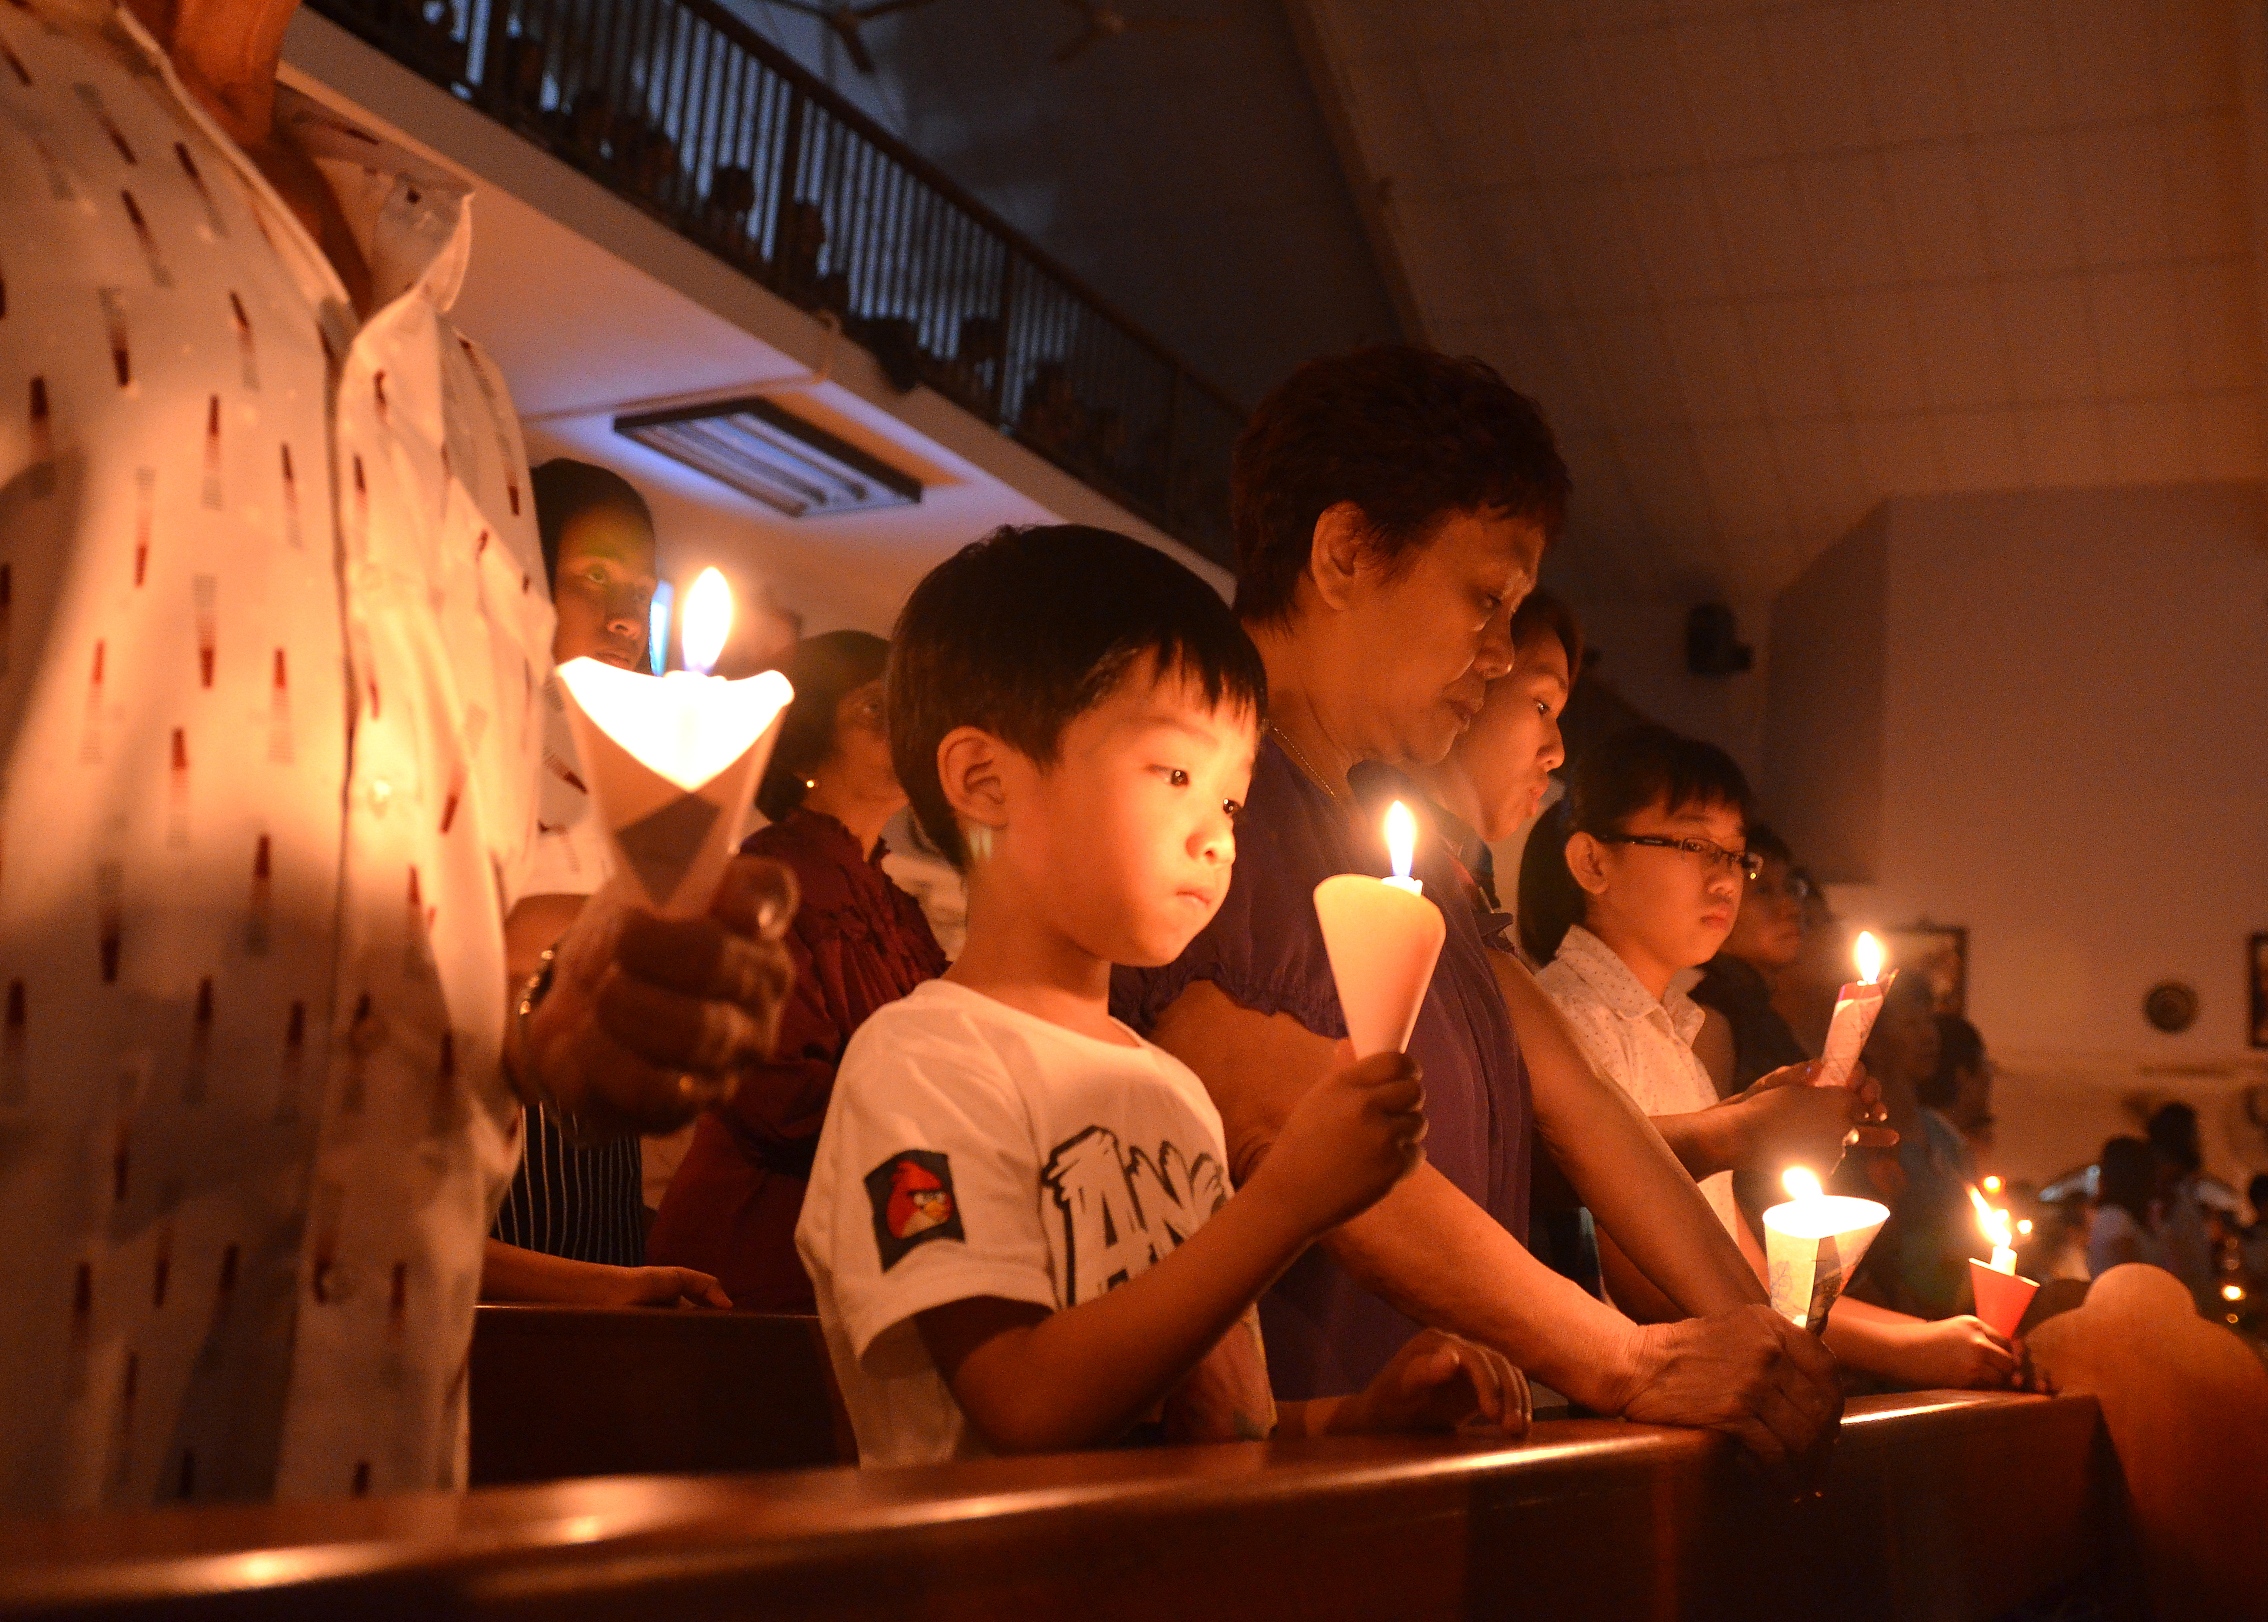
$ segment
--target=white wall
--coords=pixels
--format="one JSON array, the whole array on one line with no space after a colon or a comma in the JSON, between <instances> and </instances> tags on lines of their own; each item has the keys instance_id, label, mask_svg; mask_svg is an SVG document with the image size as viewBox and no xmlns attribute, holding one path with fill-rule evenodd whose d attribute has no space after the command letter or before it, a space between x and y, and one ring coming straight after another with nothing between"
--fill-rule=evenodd
<instances>
[{"instance_id":1,"label":"white wall","mask_svg":"<svg viewBox=\"0 0 2268 1622\"><path fill-rule=\"evenodd\" d=\"M1605 598L1570 595L1588 644L1601 652L1596 672L1638 709L1658 722L1726 748L1759 785L1765 763L1766 711L1770 650L1770 604L1756 600L1733 601L1741 639L1755 650L1755 667L1743 674L1714 677L1695 676L1685 666L1685 626L1691 606L1715 596L1704 591L1689 598L1639 597Z\"/></svg>"},{"instance_id":2,"label":"white wall","mask_svg":"<svg viewBox=\"0 0 2268 1622\"><path fill-rule=\"evenodd\" d=\"M1796 584L1778 604L1770 753L1777 784L1812 772L1847 780L1853 767L1817 720L1842 702L1833 681L1839 644L1859 727L1880 715L1879 827L1871 863L1839 876L1861 882L1837 893L1855 922L1966 924L1970 931L1969 1011L2002 1064L2002 1169L2043 1176L2088 1157L2108 1133L2133 1127L2127 1100L2180 1094L2201 1105L2214 1161L2225 1173L2268 1167L2268 1141L2241 1119L2240 1090L2268 1083L2268 1056L2246 1047L2244 957L2247 934L2268 929L2268 525L2257 485L2186 486L1896 499L1817 568L1862 581L1881 549L1880 618L1867 622L1868 592ZM2203 1007L2191 1032L2160 1035L2142 1017L2144 992L2166 978L2194 985ZM1798 843L1861 848L1845 828L1793 826ZM1884 659L1878 704L1864 695L1867 644L1877 638ZM1849 795L1808 801L1812 817L1865 814Z\"/></svg>"}]
</instances>

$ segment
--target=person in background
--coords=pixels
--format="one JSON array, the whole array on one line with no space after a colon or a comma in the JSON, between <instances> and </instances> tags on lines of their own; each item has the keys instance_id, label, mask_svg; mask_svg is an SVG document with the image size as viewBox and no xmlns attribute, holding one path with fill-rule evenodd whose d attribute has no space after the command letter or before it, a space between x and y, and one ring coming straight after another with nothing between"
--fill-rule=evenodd
<instances>
[{"instance_id":1,"label":"person in background","mask_svg":"<svg viewBox=\"0 0 2268 1622\"><path fill-rule=\"evenodd\" d=\"M2144 1128L2157 1165L2159 1263L2182 1280L2205 1313L2217 1316L2221 1309L2217 1293L2221 1282L2215 1244L2216 1213L2235 1206L2233 1192L2204 1175L2198 1116L2192 1105L2171 1101L2154 1110Z\"/></svg>"},{"instance_id":2,"label":"person in background","mask_svg":"<svg viewBox=\"0 0 2268 1622\"><path fill-rule=\"evenodd\" d=\"M757 800L771 824L748 839L743 849L786 864L796 875L802 900L786 940L797 972L775 1060L751 1071L730 1103L703 1116L656 1216L646 1250L650 1262L713 1273L736 1305L745 1310L809 1313L816 1308L811 1284L796 1254L795 1235L818 1138L847 1045L871 1015L941 973L947 964L917 904L883 872L882 828L907 803L892 762L883 691L889 642L862 631L840 630L803 640L786 669L795 690Z\"/></svg>"},{"instance_id":3,"label":"person in background","mask_svg":"<svg viewBox=\"0 0 2268 1622\"><path fill-rule=\"evenodd\" d=\"M1113 1011L1199 1074L1224 1118L1232 1177L1251 1177L1306 1095L1338 1069L1345 1023L1312 902L1316 883L1333 873L1385 871L1379 824L1354 802L1349 772L1361 760L1408 768L1440 761L1514 662L1508 621L1527 594L1569 488L1565 469L1540 412L1483 364L1409 347L1384 346L1308 363L1267 397L1239 437L1232 464L1232 519L1240 555L1236 612L1266 663L1271 702L1226 897L1211 922L1169 966L1122 968L1113 981ZM1651 1277L1695 1316L1682 1323L1639 1326L1543 1265L1524 1247L1535 1136L1562 1131L1578 1160L1606 1138L1572 1123L1619 1118L1627 1129L1570 1179L1605 1225L1617 1199L1696 1206L1693 1188L1634 1112L1575 1058L1544 1082L1529 1067L1471 909L1446 905L1447 940L1417 1017L1409 1055L1424 1068L1430 1121L1426 1165L1295 1263L1261 1303L1278 1396L1340 1395L1360 1389L1398 1353L1413 1319L1481 1341L1590 1408L1639 1419L1716 1428L1797 1475L1823 1458L1841 1412L1830 1356L1767 1307L1761 1286L1721 1234L1672 1223L1649 1226ZM1426 842L1418 869L1429 895L1459 893L1437 842Z\"/></svg>"},{"instance_id":4,"label":"person in background","mask_svg":"<svg viewBox=\"0 0 2268 1622\"><path fill-rule=\"evenodd\" d=\"M1894 1152L1861 1149L1846 1160L1838 1191L1878 1199L1892 1211L1853 1280L1855 1295L1921 1318L1944 1318L1964 1310L1970 1300L1966 1258L1984 1247L1968 1191L1975 1177L1964 1142L1943 1116L1922 1108L1921 1093L1939 1068L1940 1039L1932 986L1924 976L1902 973L1891 983L1862 1059L1881 1084L1885 1113L1900 1137Z\"/></svg>"},{"instance_id":5,"label":"person in background","mask_svg":"<svg viewBox=\"0 0 2268 1622\"><path fill-rule=\"evenodd\" d=\"M1446 843L1488 914L1503 912L1491 849L1539 815L1552 773L1564 763L1566 752L1558 724L1581 664L1582 634L1573 614L1561 600L1539 587L1527 596L1509 622L1514 664L1507 674L1489 683L1480 711L1437 765L1416 767L1409 776L1431 803L1433 831Z\"/></svg>"},{"instance_id":6,"label":"person in background","mask_svg":"<svg viewBox=\"0 0 2268 1622\"><path fill-rule=\"evenodd\" d=\"M0 13L0 253L7 256L0 381L10 652L0 723L6 886L0 890L0 1089L10 1133L0 1184L0 1512L30 1514L219 1499L305 1499L461 1486L466 1462L466 1369L486 1231L517 1159L520 1098L558 1103L595 1136L670 1127L731 1090L740 1063L763 1052L785 982L789 877L753 859L731 868L708 917L670 920L627 904L577 921L547 975L514 983L502 924L524 884L539 803L542 681L553 633L519 427L502 373L448 318L473 247L465 184L276 79L294 1L16 0ZM600 990L664 1016L610 1025Z\"/></svg>"},{"instance_id":7,"label":"person in background","mask_svg":"<svg viewBox=\"0 0 2268 1622\"><path fill-rule=\"evenodd\" d=\"M1225 889L1267 688L1259 656L1211 589L1164 554L1107 531L1067 526L998 533L941 564L917 586L900 618L890 694L894 756L929 836L971 875L967 950L948 973L878 1013L849 1044L797 1236L863 1464L891 1464L1104 1446L1135 1438L1201 1441L1450 1428L1469 1417L1524 1431L1528 1410L1519 1373L1490 1349L1432 1331L1411 1338L1359 1394L1277 1407L1251 1316L1259 1292L1317 1236L1370 1204L1422 1161L1422 1091L1413 1062L1397 1053L1344 1064L1302 1100L1268 1156L1231 1195L1221 1122L1197 1076L1108 1016L1111 965L1168 960L1211 915Z\"/></svg>"},{"instance_id":8,"label":"person in background","mask_svg":"<svg viewBox=\"0 0 2268 1622\"><path fill-rule=\"evenodd\" d=\"M2257 1173L2250 1179L2247 1189L2247 1199L2251 1209L2252 1221L2239 1236L2240 1254L2248 1288L2256 1297L2268 1291L2268 1173Z\"/></svg>"},{"instance_id":9,"label":"person in background","mask_svg":"<svg viewBox=\"0 0 2268 1622\"><path fill-rule=\"evenodd\" d=\"M1706 1029L1724 1033L1720 1046L1697 1040L1696 1047L1723 1097L1746 1088L1767 1073L1816 1057L1801 1044L1773 1000L1780 980L1802 960L1806 946L1805 903L1811 891L1811 879L1795 866L1788 844L1760 822L1747 830L1747 850L1758 859L1755 876L1746 880L1730 934L1689 994L1695 1003L1724 1017L1721 1027L1712 1021Z\"/></svg>"},{"instance_id":10,"label":"person in background","mask_svg":"<svg viewBox=\"0 0 2268 1622\"><path fill-rule=\"evenodd\" d=\"M1703 1189L1714 1216L1763 1278L1765 1255L1735 1205L1730 1174L1737 1167L1778 1173L1794 1163L1830 1172L1842 1155L1850 1102L1874 1097L1863 1075L1848 1089L1813 1088L1808 1063L1769 1073L1733 1099L1722 1103L1690 1045L1701 1014L1675 981L1718 953L1750 877L1744 836L1750 791L1738 767L1722 749L1644 725L1592 748L1579 762L1567 803L1572 830L1558 852L1532 843L1522 863L1562 860L1584 899L1581 920L1523 919L1539 949L1556 926L1562 935L1537 983L1560 1005L1598 1070L1631 1094ZM1930 1323L1853 1302L1830 1317L1825 1343L1846 1366L1904 1387L2006 1386L2015 1372L2008 1345L1974 1318ZM1620 1257L1610 1232L1601 1248L1617 1303L1648 1316L1659 1309ZM1878 1124L1855 1128L1861 1145L1884 1148L1896 1140Z\"/></svg>"},{"instance_id":11,"label":"person in background","mask_svg":"<svg viewBox=\"0 0 2268 1622\"><path fill-rule=\"evenodd\" d=\"M2158 1185L2158 1163L2148 1140L2123 1134L2106 1141L2098 1161L2094 1208L2087 1240L2087 1261L2090 1277L2099 1277L2113 1267L2135 1262L2163 1266L2165 1253L2153 1211Z\"/></svg>"},{"instance_id":12,"label":"person in background","mask_svg":"<svg viewBox=\"0 0 2268 1622\"><path fill-rule=\"evenodd\" d=\"M1939 1060L1930 1077L1917 1089L1917 1097L1933 1134L1943 1141L1948 1133L1960 1146L1953 1154L1954 1163L1967 1181L1978 1181L1980 1157L1990 1154L1995 1139L1992 1100L1994 1069L1978 1028L1957 1014L1938 1013Z\"/></svg>"},{"instance_id":13,"label":"person in background","mask_svg":"<svg viewBox=\"0 0 2268 1622\"><path fill-rule=\"evenodd\" d=\"M492 1301L598 1306L731 1305L712 1277L694 1270L646 1266L640 1139L631 1134L587 1148L572 1141L551 1110L532 1102L523 1111L523 1152L483 1253L481 1298ZM657 583L654 524L644 498L621 475L589 463L556 458L534 469L530 479L544 564L557 620L550 654L554 666L584 656L633 671L644 668L650 607ZM608 871L607 845L584 782L556 677L546 674L542 789L527 891L506 920L507 951L515 974L532 974L542 951L561 938Z\"/></svg>"}]
</instances>

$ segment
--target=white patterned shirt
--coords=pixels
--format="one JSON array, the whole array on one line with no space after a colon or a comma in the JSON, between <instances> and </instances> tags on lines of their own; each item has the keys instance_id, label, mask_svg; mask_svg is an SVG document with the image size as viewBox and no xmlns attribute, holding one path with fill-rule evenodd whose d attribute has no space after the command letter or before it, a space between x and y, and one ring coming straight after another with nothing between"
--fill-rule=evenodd
<instances>
[{"instance_id":1,"label":"white patterned shirt","mask_svg":"<svg viewBox=\"0 0 2268 1622\"><path fill-rule=\"evenodd\" d=\"M518 1153L519 1108L499 1073L506 997L502 924L533 843L542 730L539 685L552 633L520 437L501 376L445 320L470 252L465 192L450 179L287 92L276 116L321 169L369 260L376 312L360 324L333 270L288 208L184 92L145 33L99 0L15 0L0 11L0 902L0 1509L34 1512L212 1497L310 1496L437 1487L463 1480L466 1359L484 1235Z\"/></svg>"},{"instance_id":2,"label":"white patterned shirt","mask_svg":"<svg viewBox=\"0 0 2268 1622\"><path fill-rule=\"evenodd\" d=\"M1594 934L1578 924L1569 931L1552 962L1538 972L1537 982L1563 1011L1595 1069L1622 1088L1648 1117L1694 1113L1719 1103L1717 1091L1691 1045L1706 1016L1676 983L1660 999L1653 997L1624 962ZM1729 1171L1700 1179L1700 1190L1737 1243L1741 1222Z\"/></svg>"}]
</instances>

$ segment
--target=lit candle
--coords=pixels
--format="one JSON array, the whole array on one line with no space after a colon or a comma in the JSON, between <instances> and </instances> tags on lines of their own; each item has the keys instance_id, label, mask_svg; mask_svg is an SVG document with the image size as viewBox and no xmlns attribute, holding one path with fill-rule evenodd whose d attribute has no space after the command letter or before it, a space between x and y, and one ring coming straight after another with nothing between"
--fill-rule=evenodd
<instances>
[{"instance_id":1,"label":"lit candle","mask_svg":"<svg viewBox=\"0 0 2268 1622\"><path fill-rule=\"evenodd\" d=\"M1818 1176L1806 1167L1789 1167L1782 1180L1790 1199L1763 1212L1767 1259L1767 1281L1772 1307L1796 1325L1823 1334L1829 1311L1887 1218L1888 1208L1872 1200L1824 1194Z\"/></svg>"},{"instance_id":2,"label":"lit candle","mask_svg":"<svg viewBox=\"0 0 2268 1622\"><path fill-rule=\"evenodd\" d=\"M1384 883L1413 895L1422 895L1422 882L1411 877L1416 841L1416 821L1402 801L1396 800L1390 806L1384 819L1384 836L1393 873Z\"/></svg>"},{"instance_id":3,"label":"lit candle","mask_svg":"<svg viewBox=\"0 0 2268 1622\"><path fill-rule=\"evenodd\" d=\"M616 863L615 882L635 884L647 906L683 917L705 912L731 854L793 688L777 671L733 682L708 675L729 636L733 607L730 589L719 570L705 569L684 597L681 635L683 669L655 678L585 657L560 665L558 675L587 782L602 818Z\"/></svg>"},{"instance_id":4,"label":"lit candle","mask_svg":"<svg viewBox=\"0 0 2268 1622\"><path fill-rule=\"evenodd\" d=\"M1876 1020L1893 974L1886 980L1882 974L1886 954L1881 942L1871 932L1861 931L1852 952L1861 979L1842 986L1813 1084L1823 1086L1847 1085Z\"/></svg>"},{"instance_id":5,"label":"lit candle","mask_svg":"<svg viewBox=\"0 0 2268 1622\"><path fill-rule=\"evenodd\" d=\"M1989 1265L1996 1272L2014 1275L2015 1255L2007 1210L1993 1208L1976 1188L1970 1187L1968 1194L1976 1211L1979 1227L1994 1247ZM1989 1184L1998 1179L1988 1179Z\"/></svg>"},{"instance_id":6,"label":"lit candle","mask_svg":"<svg viewBox=\"0 0 2268 1622\"><path fill-rule=\"evenodd\" d=\"M1977 1316L2003 1337L2013 1336L2038 1286L2035 1282L2015 1274L2016 1257L2008 1211L1993 1207L1975 1187L1967 1190L1977 1215L1979 1228L1993 1248L1989 1262L1969 1261Z\"/></svg>"},{"instance_id":7,"label":"lit candle","mask_svg":"<svg viewBox=\"0 0 2268 1622\"><path fill-rule=\"evenodd\" d=\"M1446 924L1438 907L1422 895L1421 883L1409 876L1416 840L1415 821L1399 800L1386 813L1385 833L1394 875L1383 879L1361 874L1338 874L1317 885L1314 902L1352 1045L1358 1057L1405 1050L1445 938Z\"/></svg>"}]
</instances>

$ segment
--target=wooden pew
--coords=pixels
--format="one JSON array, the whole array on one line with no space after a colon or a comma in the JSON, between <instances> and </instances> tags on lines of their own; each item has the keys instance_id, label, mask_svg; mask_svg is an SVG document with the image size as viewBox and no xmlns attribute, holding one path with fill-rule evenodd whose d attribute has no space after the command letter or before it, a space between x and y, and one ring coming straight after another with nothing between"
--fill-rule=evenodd
<instances>
[{"instance_id":1,"label":"wooden pew","mask_svg":"<svg viewBox=\"0 0 2268 1622\"><path fill-rule=\"evenodd\" d=\"M820 1469L761 1476L617 1479L274 1509L208 1509L0 1527L0 1618L296 1617L916 1619L1286 1619L1703 1618L1993 1618L2056 1588L2083 1582L2116 1619L2134 1614L2118 1479L2092 1399L1936 1393L1854 1403L1822 1498L1797 1504L1767 1489L1718 1438L1604 1421L1547 1421L1520 1447L1453 1440L1356 1439L1088 1454L896 1470Z\"/></svg>"},{"instance_id":2,"label":"wooden pew","mask_svg":"<svg viewBox=\"0 0 2268 1622\"><path fill-rule=\"evenodd\" d=\"M582 1476L710 1472L856 1463L855 1444L831 1375L817 1318L733 1313L482 1305L477 1312L470 1373L471 1477L476 1486L537 1482Z\"/></svg>"}]
</instances>

